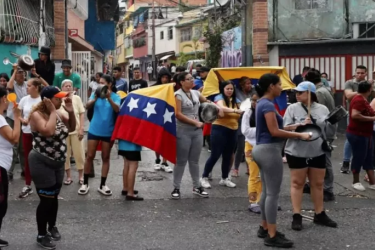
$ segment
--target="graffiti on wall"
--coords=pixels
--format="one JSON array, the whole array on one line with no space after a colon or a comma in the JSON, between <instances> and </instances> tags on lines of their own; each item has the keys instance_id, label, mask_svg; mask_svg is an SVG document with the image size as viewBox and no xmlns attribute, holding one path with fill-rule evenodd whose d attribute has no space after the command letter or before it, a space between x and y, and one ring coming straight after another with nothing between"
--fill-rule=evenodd
<instances>
[{"instance_id":1,"label":"graffiti on wall","mask_svg":"<svg viewBox=\"0 0 375 250\"><path fill-rule=\"evenodd\" d=\"M241 28L237 27L230 30L223 32L222 36L223 42L223 48L221 54L221 67L237 67L241 66L242 58L241 46L242 40L242 35Z\"/></svg>"}]
</instances>

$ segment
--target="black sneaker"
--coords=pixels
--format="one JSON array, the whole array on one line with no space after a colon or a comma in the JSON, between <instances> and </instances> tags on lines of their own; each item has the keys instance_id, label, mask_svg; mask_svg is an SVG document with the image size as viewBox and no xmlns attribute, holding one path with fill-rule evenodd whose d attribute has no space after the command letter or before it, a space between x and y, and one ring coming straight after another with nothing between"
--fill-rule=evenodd
<instances>
[{"instance_id":1,"label":"black sneaker","mask_svg":"<svg viewBox=\"0 0 375 250\"><path fill-rule=\"evenodd\" d=\"M307 194L311 194L309 193L311 192L309 183L305 183L303 190L303 193Z\"/></svg>"},{"instance_id":2,"label":"black sneaker","mask_svg":"<svg viewBox=\"0 0 375 250\"><path fill-rule=\"evenodd\" d=\"M200 188L194 188L193 190L193 194L195 194L199 196L204 198L208 198L209 196L209 194L205 191L203 187L198 187Z\"/></svg>"},{"instance_id":3,"label":"black sneaker","mask_svg":"<svg viewBox=\"0 0 375 250\"><path fill-rule=\"evenodd\" d=\"M53 227L47 231L50 233L52 240L57 241L59 241L61 238L61 236L56 226Z\"/></svg>"},{"instance_id":4,"label":"black sneaker","mask_svg":"<svg viewBox=\"0 0 375 250\"><path fill-rule=\"evenodd\" d=\"M180 199L180 190L175 188L172 192L171 194L171 198L174 199Z\"/></svg>"},{"instance_id":5,"label":"black sneaker","mask_svg":"<svg viewBox=\"0 0 375 250\"><path fill-rule=\"evenodd\" d=\"M324 202L326 202L335 201L335 197L334 193L326 191L324 191Z\"/></svg>"},{"instance_id":6,"label":"black sneaker","mask_svg":"<svg viewBox=\"0 0 375 250\"><path fill-rule=\"evenodd\" d=\"M326 215L325 211L323 211L319 214L315 214L314 217L314 223L320 225L335 228L338 226L336 222L331 219Z\"/></svg>"},{"instance_id":7,"label":"black sneaker","mask_svg":"<svg viewBox=\"0 0 375 250\"><path fill-rule=\"evenodd\" d=\"M302 218L301 214L293 214L292 226L291 227L293 230L300 231L302 230Z\"/></svg>"},{"instance_id":8,"label":"black sneaker","mask_svg":"<svg viewBox=\"0 0 375 250\"><path fill-rule=\"evenodd\" d=\"M260 238L266 238L268 234L268 230L266 230L261 226L260 225L257 233L257 236Z\"/></svg>"},{"instance_id":9,"label":"black sneaker","mask_svg":"<svg viewBox=\"0 0 375 250\"><path fill-rule=\"evenodd\" d=\"M349 174L350 172L349 167L350 169L350 162L344 161L341 168L340 172L345 174Z\"/></svg>"},{"instance_id":10,"label":"black sneaker","mask_svg":"<svg viewBox=\"0 0 375 250\"><path fill-rule=\"evenodd\" d=\"M0 247L7 247L9 244L7 241L0 239Z\"/></svg>"},{"instance_id":11,"label":"black sneaker","mask_svg":"<svg viewBox=\"0 0 375 250\"><path fill-rule=\"evenodd\" d=\"M283 248L292 248L294 244L294 242L286 238L282 233L276 232L276 234L272 239L268 234L267 236L264 240L264 245L272 247Z\"/></svg>"},{"instance_id":12,"label":"black sneaker","mask_svg":"<svg viewBox=\"0 0 375 250\"><path fill-rule=\"evenodd\" d=\"M41 247L45 249L51 249L51 250L56 248L56 245L52 240L51 236L48 234L44 236L37 236L37 244Z\"/></svg>"}]
</instances>

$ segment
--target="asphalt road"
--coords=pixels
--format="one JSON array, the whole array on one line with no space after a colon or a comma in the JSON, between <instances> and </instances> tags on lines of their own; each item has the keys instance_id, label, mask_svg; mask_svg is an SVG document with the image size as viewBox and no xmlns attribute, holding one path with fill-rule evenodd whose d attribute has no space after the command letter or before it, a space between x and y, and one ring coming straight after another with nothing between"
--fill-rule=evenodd
<instances>
[{"instance_id":1,"label":"asphalt road","mask_svg":"<svg viewBox=\"0 0 375 250\"><path fill-rule=\"evenodd\" d=\"M136 187L146 200L142 202L126 202L120 193L122 188L122 159L118 157L114 147L111 157L111 168L107 183L114 193L112 197L104 197L96 191L100 181L100 165L98 160L95 165L97 176L90 180L90 193L86 196L78 196L77 172L73 171L74 181L73 185L63 187L61 195L64 199L60 201L58 220L58 227L63 237L57 249L102 250L186 250L269 249L255 236L260 219L258 215L247 212L247 179L244 164L241 168L240 177L234 180L237 184L237 188L233 189L219 186L220 170L220 162L214 167L214 180L209 199L204 199L193 196L190 176L186 167L181 191L182 199L177 201L169 199L172 188L172 175L162 172L153 171L154 153L148 150L142 152L143 160L140 165ZM295 249L307 250L324 249L353 249L360 250L375 249L375 243L372 236L375 232L375 228L372 224L375 220L374 206L375 191L368 190L358 195L351 189L351 176L339 173L341 163L343 142L341 136L336 142L337 147L333 154L335 173L335 192L338 200L326 204L327 213L339 223L339 228L334 229L317 226L309 221L304 221L305 230L296 233L290 229L292 215L289 191L289 170L285 164L284 178L280 202L283 209L278 218L279 230L295 241ZM36 228L35 215L38 199L36 193L22 200L16 198L25 183L17 174L10 188L9 209L4 221L1 237L9 241L11 245L6 249L15 250L39 249L35 242L37 232ZM307 194L304 198L304 214L313 216L312 205ZM201 157L201 166L202 170L209 153L204 147Z\"/></svg>"}]
</instances>

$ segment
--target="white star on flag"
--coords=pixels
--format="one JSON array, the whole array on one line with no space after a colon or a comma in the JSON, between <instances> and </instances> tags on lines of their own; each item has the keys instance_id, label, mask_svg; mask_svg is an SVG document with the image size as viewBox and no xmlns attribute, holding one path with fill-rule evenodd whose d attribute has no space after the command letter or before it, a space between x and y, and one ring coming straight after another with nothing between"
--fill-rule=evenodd
<instances>
[{"instance_id":1,"label":"white star on flag","mask_svg":"<svg viewBox=\"0 0 375 250\"><path fill-rule=\"evenodd\" d=\"M140 99L134 99L132 96L131 99L127 106L129 107L130 111L131 112L134 108L138 108L138 104L137 104L139 100Z\"/></svg>"},{"instance_id":2,"label":"white star on flag","mask_svg":"<svg viewBox=\"0 0 375 250\"><path fill-rule=\"evenodd\" d=\"M167 121L168 122L172 123L172 117L174 113L175 112L169 112L167 108L165 111L165 114L163 115L164 119L164 125Z\"/></svg>"},{"instance_id":3,"label":"white star on flag","mask_svg":"<svg viewBox=\"0 0 375 250\"><path fill-rule=\"evenodd\" d=\"M153 114L157 114L155 110L156 104L157 103L152 104L151 105L148 101L147 106L143 111L147 113L147 117L148 119L150 115Z\"/></svg>"}]
</instances>

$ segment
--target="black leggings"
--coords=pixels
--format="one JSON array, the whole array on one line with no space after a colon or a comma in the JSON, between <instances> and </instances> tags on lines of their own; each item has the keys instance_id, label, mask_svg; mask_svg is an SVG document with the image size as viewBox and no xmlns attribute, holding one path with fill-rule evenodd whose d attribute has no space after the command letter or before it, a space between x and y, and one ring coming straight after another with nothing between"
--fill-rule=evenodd
<instances>
[{"instance_id":1,"label":"black leggings","mask_svg":"<svg viewBox=\"0 0 375 250\"><path fill-rule=\"evenodd\" d=\"M58 196L62 185L55 185L54 187L41 189L37 188L37 192L40 199L40 202L38 206L36 211L36 215L38 230L38 234L42 236L47 234L47 224L49 230L56 225L56 222L58 210Z\"/></svg>"},{"instance_id":2,"label":"black leggings","mask_svg":"<svg viewBox=\"0 0 375 250\"><path fill-rule=\"evenodd\" d=\"M8 196L9 184L7 172L6 168L0 167L0 230L1 228L3 219L5 216L7 211L8 203Z\"/></svg>"}]
</instances>

